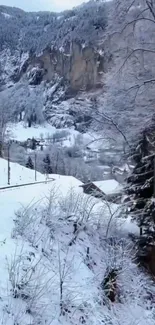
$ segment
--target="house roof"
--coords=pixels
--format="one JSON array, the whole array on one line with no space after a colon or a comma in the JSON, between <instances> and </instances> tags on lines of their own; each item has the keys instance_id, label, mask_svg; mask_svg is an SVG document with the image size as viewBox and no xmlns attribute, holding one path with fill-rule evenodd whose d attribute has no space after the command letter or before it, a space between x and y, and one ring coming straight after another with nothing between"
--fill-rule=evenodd
<instances>
[{"instance_id":1,"label":"house roof","mask_svg":"<svg viewBox=\"0 0 155 325\"><path fill-rule=\"evenodd\" d=\"M105 192L103 193L107 195L110 194L119 193L122 189L121 183L120 185L116 180L112 179L109 180L100 181L96 181L92 183L97 187L103 192Z\"/></svg>"}]
</instances>

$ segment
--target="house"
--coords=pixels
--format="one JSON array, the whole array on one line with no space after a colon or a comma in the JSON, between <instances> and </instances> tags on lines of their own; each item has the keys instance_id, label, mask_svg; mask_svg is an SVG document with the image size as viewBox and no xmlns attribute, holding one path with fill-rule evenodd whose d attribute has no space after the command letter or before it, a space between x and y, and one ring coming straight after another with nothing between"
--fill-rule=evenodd
<instances>
[{"instance_id":1,"label":"house","mask_svg":"<svg viewBox=\"0 0 155 325\"><path fill-rule=\"evenodd\" d=\"M89 194L94 196L94 197L107 199L109 201L118 202L120 199L122 191L122 186L116 180L112 179L109 180L97 181L83 184L79 186L82 187L85 194Z\"/></svg>"}]
</instances>

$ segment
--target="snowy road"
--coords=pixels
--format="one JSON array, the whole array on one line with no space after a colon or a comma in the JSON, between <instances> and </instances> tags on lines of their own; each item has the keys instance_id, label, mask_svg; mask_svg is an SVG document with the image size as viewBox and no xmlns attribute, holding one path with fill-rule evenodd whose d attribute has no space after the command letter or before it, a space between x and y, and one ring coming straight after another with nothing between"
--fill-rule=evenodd
<instances>
[{"instance_id":1,"label":"snowy road","mask_svg":"<svg viewBox=\"0 0 155 325\"><path fill-rule=\"evenodd\" d=\"M0 191L5 190L7 190L20 187L30 186L40 184L46 184L54 181L53 177L52 179L47 179L49 180L44 181L29 183L22 184L16 185L9 185L4 187L0 187Z\"/></svg>"}]
</instances>

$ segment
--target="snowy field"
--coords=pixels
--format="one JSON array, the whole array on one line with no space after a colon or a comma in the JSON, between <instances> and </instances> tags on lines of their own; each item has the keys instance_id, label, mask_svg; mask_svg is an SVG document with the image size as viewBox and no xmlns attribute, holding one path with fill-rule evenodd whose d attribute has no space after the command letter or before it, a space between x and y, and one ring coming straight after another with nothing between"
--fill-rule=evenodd
<instances>
[{"instance_id":1,"label":"snowy field","mask_svg":"<svg viewBox=\"0 0 155 325\"><path fill-rule=\"evenodd\" d=\"M74 177L51 175L55 180L51 183L4 190L0 192L0 307L0 325L51 325L71 325L76 324L99 325L103 324L108 325L130 324L154 325L153 314L147 299L147 295L153 288L147 277L142 274L132 260L130 253L130 246L128 242L128 232L136 230L128 220L124 221L117 217L119 213L119 206L115 204L108 204L83 193L81 187L82 183ZM108 268L116 266L119 270L118 278L119 298L116 303L112 303L107 298L101 285ZM33 179L32 171L12 163L11 164L12 175L17 183L18 175L22 174L22 180ZM2 175L6 162L1 159L0 164L0 170ZM111 242L112 237L117 239L117 245L113 246ZM43 175L38 174L38 178L42 179Z\"/></svg>"},{"instance_id":2,"label":"snowy field","mask_svg":"<svg viewBox=\"0 0 155 325\"><path fill-rule=\"evenodd\" d=\"M24 167L16 163L10 163L10 185L14 185L25 184L35 182L35 171ZM0 187L4 187L7 186L8 182L8 161L0 158L0 170L1 174L0 181ZM44 181L46 180L45 175L41 174L37 172L37 181Z\"/></svg>"},{"instance_id":3,"label":"snowy field","mask_svg":"<svg viewBox=\"0 0 155 325\"><path fill-rule=\"evenodd\" d=\"M70 138L71 145L74 144L74 138L80 133L73 129L57 129L48 123L46 123L43 125L39 125L28 127L24 122L20 122L15 124L12 123L8 125L7 130L7 131L9 138L19 141L25 141L28 139L33 139L31 138L40 139L45 139L45 140L53 136L56 132L60 132L64 131L64 132L68 133L68 138Z\"/></svg>"},{"instance_id":4,"label":"snowy field","mask_svg":"<svg viewBox=\"0 0 155 325\"><path fill-rule=\"evenodd\" d=\"M33 125L29 128L24 122L20 122L18 123L12 123L8 124L7 130L8 138L19 141L25 141L28 139L33 139L31 138L39 139L43 139L45 140L52 136L56 133L60 133L64 131L64 132L69 133L68 134L66 138L68 138L63 140L63 146L73 146L75 142L75 140L80 134L82 138L83 143L82 143L86 148L87 144L91 150L96 152L97 153L100 148L108 148L109 144L108 142L102 139L100 139L100 136L95 133L85 133L81 135L80 132L77 131L73 128L57 129L48 123L46 123L43 125L39 125L33 126Z\"/></svg>"},{"instance_id":5,"label":"snowy field","mask_svg":"<svg viewBox=\"0 0 155 325\"><path fill-rule=\"evenodd\" d=\"M11 139L13 139L19 141L25 141L29 138L33 138L33 137L37 139L42 137L40 136L42 136L45 138L49 135L51 135L56 132L56 128L47 123L46 124L41 126L37 126L27 127L25 123L24 122L20 122L15 124L12 123L8 125L7 131Z\"/></svg>"}]
</instances>

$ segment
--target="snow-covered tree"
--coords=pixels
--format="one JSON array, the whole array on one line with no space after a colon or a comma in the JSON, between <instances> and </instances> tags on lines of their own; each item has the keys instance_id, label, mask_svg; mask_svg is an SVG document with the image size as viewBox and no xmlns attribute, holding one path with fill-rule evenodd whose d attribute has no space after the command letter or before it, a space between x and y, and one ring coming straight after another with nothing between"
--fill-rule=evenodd
<instances>
[{"instance_id":1,"label":"snow-covered tree","mask_svg":"<svg viewBox=\"0 0 155 325\"><path fill-rule=\"evenodd\" d=\"M50 157L48 153L43 160L43 165L44 173L48 174L52 174L52 170Z\"/></svg>"},{"instance_id":2,"label":"snow-covered tree","mask_svg":"<svg viewBox=\"0 0 155 325\"><path fill-rule=\"evenodd\" d=\"M35 138L33 137L31 141L31 149L34 150L35 150L37 145L36 146L36 142L37 142Z\"/></svg>"},{"instance_id":3,"label":"snow-covered tree","mask_svg":"<svg viewBox=\"0 0 155 325\"><path fill-rule=\"evenodd\" d=\"M155 30L155 8L154 1L140 0L114 0L109 16L109 21L106 39L104 44L105 54L105 59L111 68L106 75L105 92L104 97L97 109L99 113L94 116L100 126L102 121L103 129L105 128L106 121L110 128L113 127L112 120L118 126L117 135L120 135L124 142L129 141L139 132L146 122L154 112L154 107L155 95L154 91L155 75L155 62L154 58L155 48L154 34ZM126 139L122 137L119 130L121 130L126 137Z\"/></svg>"},{"instance_id":4,"label":"snow-covered tree","mask_svg":"<svg viewBox=\"0 0 155 325\"><path fill-rule=\"evenodd\" d=\"M30 156L29 155L26 165L27 168L34 169L34 165Z\"/></svg>"},{"instance_id":5,"label":"snow-covered tree","mask_svg":"<svg viewBox=\"0 0 155 325\"><path fill-rule=\"evenodd\" d=\"M107 7L103 1L96 1L92 0L72 10L68 10L59 14L51 12L27 13L19 9L6 7L4 6L0 7L0 51L5 47L8 47L12 50L19 48L24 52L39 53L50 45L61 47L73 41L82 42L88 44L88 43L95 44L100 37L105 29L107 22L107 16L106 7Z\"/></svg>"},{"instance_id":6,"label":"snow-covered tree","mask_svg":"<svg viewBox=\"0 0 155 325\"><path fill-rule=\"evenodd\" d=\"M155 257L154 253L155 249L154 243L155 241L155 199L154 201L155 193L155 182L154 178L155 172L155 155L154 151L155 147L155 137L154 126L143 131L141 138L138 142L138 144L133 152L132 157L135 163L135 167L131 175L128 180L129 187L127 191L129 195L130 199L130 213L133 219L138 225L140 229L140 236L136 240L137 245L138 249L138 256L143 263L149 267L151 271L155 274L155 265L153 261Z\"/></svg>"}]
</instances>

